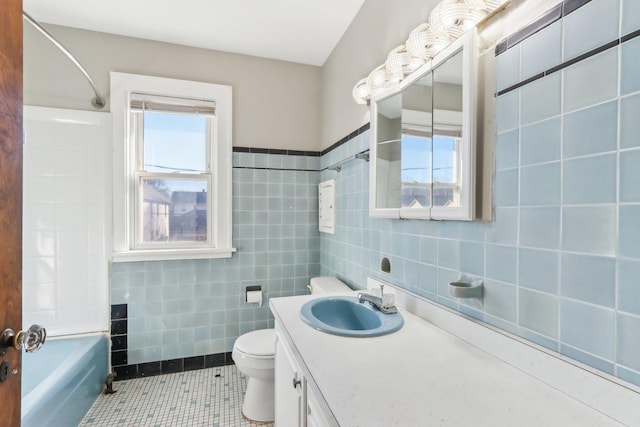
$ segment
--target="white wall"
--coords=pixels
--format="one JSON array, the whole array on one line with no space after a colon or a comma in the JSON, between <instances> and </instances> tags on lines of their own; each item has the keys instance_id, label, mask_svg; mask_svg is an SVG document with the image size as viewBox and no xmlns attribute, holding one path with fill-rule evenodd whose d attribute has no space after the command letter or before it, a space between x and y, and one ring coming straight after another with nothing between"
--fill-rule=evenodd
<instances>
[{"instance_id":1,"label":"white wall","mask_svg":"<svg viewBox=\"0 0 640 427\"><path fill-rule=\"evenodd\" d=\"M114 71L230 85L233 89L233 145L238 146L318 151L320 138L320 68L312 66L158 42L51 25L46 25L47 29L76 56L96 82L99 90L108 100L109 72ZM63 54L31 26L24 24L24 103L30 105L93 110L90 101L93 96L91 88L82 75Z\"/></svg>"},{"instance_id":2,"label":"white wall","mask_svg":"<svg viewBox=\"0 0 640 427\"><path fill-rule=\"evenodd\" d=\"M322 71L322 131L321 148L326 148L369 121L369 110L367 106L356 104L352 97L352 90L357 81L365 77L376 67L384 62L389 52L398 45L404 44L411 30L426 20L430 12L440 0L405 0L398 2L383 0L367 0L363 4L359 12L324 65Z\"/></svg>"}]
</instances>

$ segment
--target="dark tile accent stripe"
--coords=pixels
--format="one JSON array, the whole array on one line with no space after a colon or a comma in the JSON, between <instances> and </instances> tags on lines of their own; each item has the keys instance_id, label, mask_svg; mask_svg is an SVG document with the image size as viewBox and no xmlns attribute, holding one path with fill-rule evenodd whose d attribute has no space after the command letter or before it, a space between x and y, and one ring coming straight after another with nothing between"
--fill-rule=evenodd
<instances>
[{"instance_id":1,"label":"dark tile accent stripe","mask_svg":"<svg viewBox=\"0 0 640 427\"><path fill-rule=\"evenodd\" d=\"M209 368L213 367L222 366L233 363L230 353L219 353L217 354L211 354L205 356L205 368ZM228 354L229 359L231 363L226 363Z\"/></svg>"},{"instance_id":2,"label":"dark tile accent stripe","mask_svg":"<svg viewBox=\"0 0 640 427\"><path fill-rule=\"evenodd\" d=\"M550 74L577 63L589 58L590 57L596 55L616 46L620 43L620 39L618 39L598 47L592 50L562 63L548 70Z\"/></svg>"},{"instance_id":3,"label":"dark tile accent stripe","mask_svg":"<svg viewBox=\"0 0 640 427\"><path fill-rule=\"evenodd\" d=\"M184 358L183 363L184 371L188 371L192 370L203 369L205 368L205 356L196 356L194 357Z\"/></svg>"},{"instance_id":4,"label":"dark tile accent stripe","mask_svg":"<svg viewBox=\"0 0 640 427\"><path fill-rule=\"evenodd\" d=\"M630 40L640 36L640 29L638 29L626 35L621 38L621 42L623 43Z\"/></svg>"},{"instance_id":5,"label":"dark tile accent stripe","mask_svg":"<svg viewBox=\"0 0 640 427\"><path fill-rule=\"evenodd\" d=\"M563 17L571 13L581 7L590 2L592 0L564 0L563 3Z\"/></svg>"},{"instance_id":6,"label":"dark tile accent stripe","mask_svg":"<svg viewBox=\"0 0 640 427\"><path fill-rule=\"evenodd\" d=\"M366 124L355 130L327 148L319 152L309 151L272 149L245 147L233 147L233 152L242 153L278 154L280 155L303 156L308 156L319 157L328 153L334 149L346 143L352 139L370 129L370 123L366 123ZM317 170L297 169L270 168L264 167L252 167L234 166L234 169L274 170L293 171L300 171L317 172Z\"/></svg>"},{"instance_id":7,"label":"dark tile accent stripe","mask_svg":"<svg viewBox=\"0 0 640 427\"><path fill-rule=\"evenodd\" d=\"M254 148L252 147L233 147L233 152L242 153L267 154L280 155L303 156L319 157L321 154L320 152L312 151L291 150L279 149Z\"/></svg>"},{"instance_id":8,"label":"dark tile accent stripe","mask_svg":"<svg viewBox=\"0 0 640 427\"><path fill-rule=\"evenodd\" d=\"M115 366L112 368L116 375L113 381L117 381L135 378L141 377L138 374L138 365L125 365L123 366Z\"/></svg>"},{"instance_id":9,"label":"dark tile accent stripe","mask_svg":"<svg viewBox=\"0 0 640 427\"><path fill-rule=\"evenodd\" d=\"M165 360L160 362L161 368L161 373L164 374L183 372L184 370L184 359L180 358L178 359Z\"/></svg>"},{"instance_id":10,"label":"dark tile accent stripe","mask_svg":"<svg viewBox=\"0 0 640 427\"><path fill-rule=\"evenodd\" d=\"M140 377L150 376L161 375L161 362L159 361L157 362L151 362L139 364L137 366L137 371Z\"/></svg>"},{"instance_id":11,"label":"dark tile accent stripe","mask_svg":"<svg viewBox=\"0 0 640 427\"><path fill-rule=\"evenodd\" d=\"M316 169L302 169L280 168L264 168L256 166L234 166L233 169L249 169L267 171L284 171L305 172L320 172L320 170Z\"/></svg>"},{"instance_id":12,"label":"dark tile accent stripe","mask_svg":"<svg viewBox=\"0 0 640 427\"><path fill-rule=\"evenodd\" d=\"M510 91L512 91L528 84L543 77L549 74L545 74L545 72L542 72L525 80L511 86L497 93L496 92L496 96L499 96Z\"/></svg>"},{"instance_id":13,"label":"dark tile accent stripe","mask_svg":"<svg viewBox=\"0 0 640 427\"><path fill-rule=\"evenodd\" d=\"M116 373L116 381L164 374L175 373L193 370L209 368L234 364L230 352L226 353L222 353L191 357L129 365L114 366L113 369Z\"/></svg>"},{"instance_id":14,"label":"dark tile accent stripe","mask_svg":"<svg viewBox=\"0 0 640 427\"><path fill-rule=\"evenodd\" d=\"M559 4L548 11L532 23L519 30L513 34L507 37L507 49L512 47L545 28L562 18L562 4Z\"/></svg>"},{"instance_id":15,"label":"dark tile accent stripe","mask_svg":"<svg viewBox=\"0 0 640 427\"><path fill-rule=\"evenodd\" d=\"M564 62L545 71L523 81L502 90L496 93L495 96L500 96L510 92L534 81L554 73L581 61L615 47L620 44L622 39L617 39L612 41L583 54ZM638 31L635 37L640 36L640 31Z\"/></svg>"},{"instance_id":16,"label":"dark tile accent stripe","mask_svg":"<svg viewBox=\"0 0 640 427\"><path fill-rule=\"evenodd\" d=\"M334 149L340 146L359 135L365 132L370 129L370 123L366 123L366 124L362 126L348 135L342 138L338 141L322 151L320 155L325 155Z\"/></svg>"},{"instance_id":17,"label":"dark tile accent stripe","mask_svg":"<svg viewBox=\"0 0 640 427\"><path fill-rule=\"evenodd\" d=\"M497 44L495 48L495 56L497 56L506 51L507 49L508 44L507 43L508 39L504 39Z\"/></svg>"},{"instance_id":18,"label":"dark tile accent stripe","mask_svg":"<svg viewBox=\"0 0 640 427\"><path fill-rule=\"evenodd\" d=\"M128 364L127 355L127 350L125 349L126 350L112 351L111 354L111 362L113 366L117 366L126 365Z\"/></svg>"},{"instance_id":19,"label":"dark tile accent stripe","mask_svg":"<svg viewBox=\"0 0 640 427\"><path fill-rule=\"evenodd\" d=\"M111 323L111 335L126 335L127 333L127 319L119 319L117 320L112 320Z\"/></svg>"},{"instance_id":20,"label":"dark tile accent stripe","mask_svg":"<svg viewBox=\"0 0 640 427\"><path fill-rule=\"evenodd\" d=\"M127 304L113 304L115 305L111 305L111 320L122 319L128 318L127 317Z\"/></svg>"},{"instance_id":21,"label":"dark tile accent stripe","mask_svg":"<svg viewBox=\"0 0 640 427\"><path fill-rule=\"evenodd\" d=\"M127 335L121 335L113 336L112 334L111 339L112 345L111 349L112 351L121 350L127 350L128 346L128 344Z\"/></svg>"},{"instance_id":22,"label":"dark tile accent stripe","mask_svg":"<svg viewBox=\"0 0 640 427\"><path fill-rule=\"evenodd\" d=\"M510 48L562 18L568 15L591 1L592 0L564 0L531 23L507 37L496 45L495 52L495 56L500 55Z\"/></svg>"}]
</instances>

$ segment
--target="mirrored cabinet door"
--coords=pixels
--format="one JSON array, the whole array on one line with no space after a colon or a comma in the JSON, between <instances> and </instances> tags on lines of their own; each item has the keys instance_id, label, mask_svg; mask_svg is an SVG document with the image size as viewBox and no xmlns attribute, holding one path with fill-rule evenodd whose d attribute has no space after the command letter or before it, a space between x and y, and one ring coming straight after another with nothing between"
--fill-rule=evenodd
<instances>
[{"instance_id":1,"label":"mirrored cabinet door","mask_svg":"<svg viewBox=\"0 0 640 427\"><path fill-rule=\"evenodd\" d=\"M433 66L433 100L434 104L433 125L433 190L431 219L473 220L474 216L475 198L475 123L476 57L474 33L470 32L465 36L462 45Z\"/></svg>"},{"instance_id":2,"label":"mirrored cabinet door","mask_svg":"<svg viewBox=\"0 0 640 427\"><path fill-rule=\"evenodd\" d=\"M371 188L370 192L372 208L377 214L376 216L394 218L398 217L401 200L401 123L402 92L379 101L375 106L375 116L372 121L376 123L372 128L372 133L375 143L371 148L371 153L374 160L371 164L373 166L372 173L376 178L377 185Z\"/></svg>"},{"instance_id":3,"label":"mirrored cabinet door","mask_svg":"<svg viewBox=\"0 0 640 427\"><path fill-rule=\"evenodd\" d=\"M403 90L402 109L401 161L401 178L402 188L401 213L406 210L405 217L423 217L428 216L432 203L432 162L433 156L432 145L433 95L432 74L428 73Z\"/></svg>"},{"instance_id":4,"label":"mirrored cabinet door","mask_svg":"<svg viewBox=\"0 0 640 427\"><path fill-rule=\"evenodd\" d=\"M462 126L462 66L462 51L460 51L439 66L433 71L434 79L434 99L437 103L437 107L434 113L434 134L433 138L434 164L433 172L434 180L433 190L434 194L433 205L437 207L460 207L461 165L460 147L461 149L463 131Z\"/></svg>"},{"instance_id":5,"label":"mirrored cabinet door","mask_svg":"<svg viewBox=\"0 0 640 427\"><path fill-rule=\"evenodd\" d=\"M476 58L475 31L470 31L444 50L431 62L422 67L400 84L397 90L372 100L371 111L372 138L371 149L374 154L371 166L370 189L370 216L377 217L470 220L474 219L475 191L475 82Z\"/></svg>"}]
</instances>

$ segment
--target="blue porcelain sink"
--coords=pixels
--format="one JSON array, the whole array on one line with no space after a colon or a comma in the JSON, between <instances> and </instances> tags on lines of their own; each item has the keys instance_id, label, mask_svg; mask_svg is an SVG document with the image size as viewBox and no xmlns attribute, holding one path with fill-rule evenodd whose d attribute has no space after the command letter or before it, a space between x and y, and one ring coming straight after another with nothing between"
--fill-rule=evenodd
<instances>
[{"instance_id":1,"label":"blue porcelain sink","mask_svg":"<svg viewBox=\"0 0 640 427\"><path fill-rule=\"evenodd\" d=\"M374 337L388 334L398 331L403 325L404 321L401 313L385 314L372 307L369 303L359 303L356 297L348 296L330 296L312 300L304 304L301 309L300 315L303 321L312 327L323 332L335 335L351 337Z\"/></svg>"}]
</instances>

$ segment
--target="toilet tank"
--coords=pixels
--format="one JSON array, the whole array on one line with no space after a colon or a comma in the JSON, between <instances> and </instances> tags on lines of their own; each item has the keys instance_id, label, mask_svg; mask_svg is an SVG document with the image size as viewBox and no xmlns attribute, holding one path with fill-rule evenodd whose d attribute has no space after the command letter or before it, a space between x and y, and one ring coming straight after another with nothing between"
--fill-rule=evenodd
<instances>
[{"instance_id":1,"label":"toilet tank","mask_svg":"<svg viewBox=\"0 0 640 427\"><path fill-rule=\"evenodd\" d=\"M311 278L308 288L311 294L328 294L348 292L353 290L343 282L338 279L334 277L328 276L323 276L321 277L315 277Z\"/></svg>"}]
</instances>

